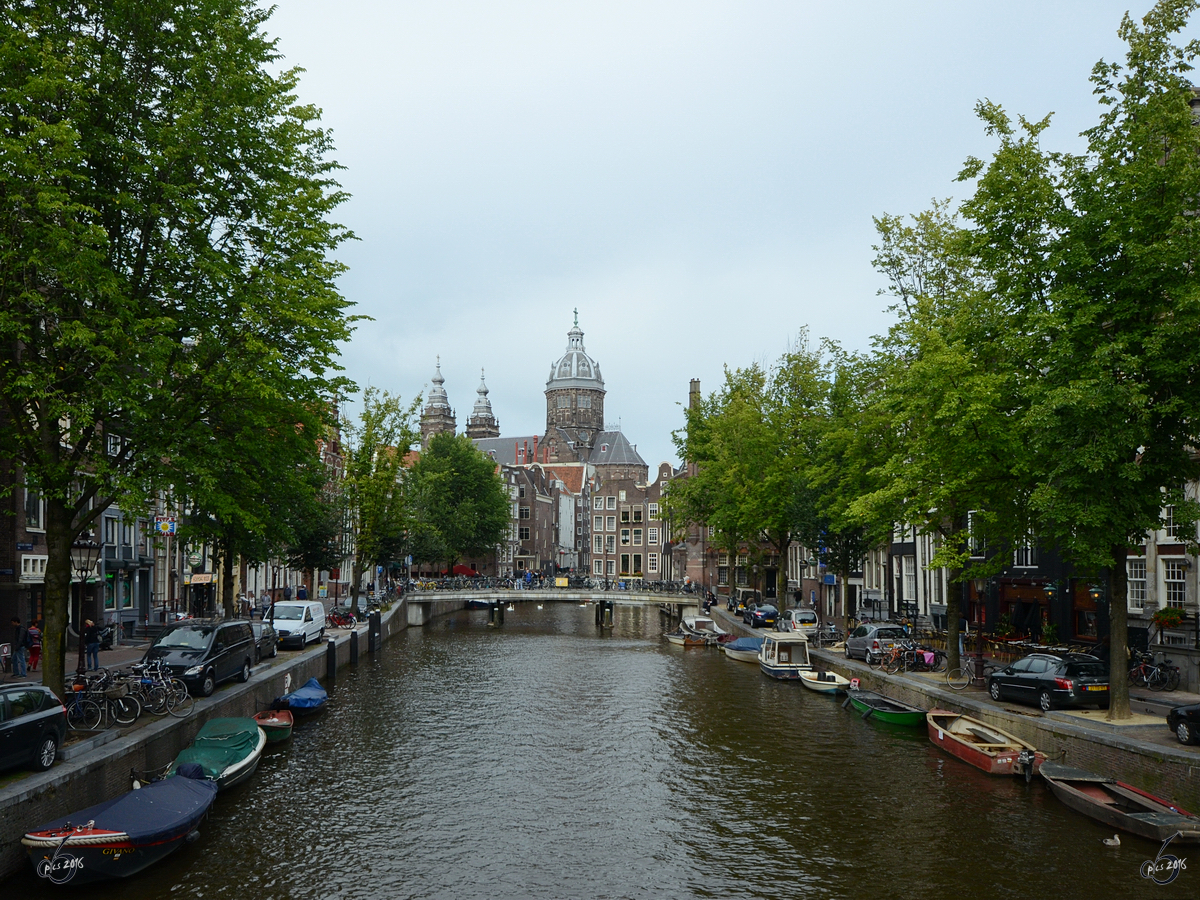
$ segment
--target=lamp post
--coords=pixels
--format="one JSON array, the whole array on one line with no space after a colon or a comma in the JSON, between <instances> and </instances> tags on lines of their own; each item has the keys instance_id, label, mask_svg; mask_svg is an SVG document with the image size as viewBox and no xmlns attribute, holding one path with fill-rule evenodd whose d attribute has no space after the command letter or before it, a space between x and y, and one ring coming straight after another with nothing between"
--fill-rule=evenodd
<instances>
[{"instance_id":1,"label":"lamp post","mask_svg":"<svg viewBox=\"0 0 1200 900\"><path fill-rule=\"evenodd\" d=\"M977 577L973 582L978 600L976 619L976 640L973 681L978 686L982 686L984 666L982 630L982 613L987 585L987 579Z\"/></svg>"},{"instance_id":2,"label":"lamp post","mask_svg":"<svg viewBox=\"0 0 1200 900\"><path fill-rule=\"evenodd\" d=\"M79 591L78 612L76 618L76 625L78 633L78 655L77 674L82 676L86 671L86 649L83 623L85 616L83 611L84 603L84 595L88 577L93 574L98 560L101 548L101 544L89 539L76 541L72 546L72 562L79 581Z\"/></svg>"}]
</instances>

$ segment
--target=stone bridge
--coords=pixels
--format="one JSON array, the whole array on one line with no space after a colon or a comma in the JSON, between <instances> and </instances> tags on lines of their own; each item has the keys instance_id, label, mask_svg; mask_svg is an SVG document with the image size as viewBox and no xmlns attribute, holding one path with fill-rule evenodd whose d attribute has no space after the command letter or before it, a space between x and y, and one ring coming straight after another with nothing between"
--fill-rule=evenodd
<instances>
[{"instance_id":1,"label":"stone bridge","mask_svg":"<svg viewBox=\"0 0 1200 900\"><path fill-rule=\"evenodd\" d=\"M454 591L409 591L404 598L407 609L407 625L420 627L435 618L463 609L472 601L488 604L508 604L560 602L578 605L582 603L609 602L617 606L661 606L675 621L689 609L698 611L701 600L700 595L665 594L646 591L555 589L530 590L492 589Z\"/></svg>"}]
</instances>

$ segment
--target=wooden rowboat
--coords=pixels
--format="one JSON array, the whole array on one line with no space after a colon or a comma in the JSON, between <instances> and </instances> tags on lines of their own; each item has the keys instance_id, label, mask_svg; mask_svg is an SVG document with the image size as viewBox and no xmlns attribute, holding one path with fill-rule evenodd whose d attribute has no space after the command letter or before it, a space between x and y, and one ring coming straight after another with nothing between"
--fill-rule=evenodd
<instances>
[{"instance_id":1,"label":"wooden rowboat","mask_svg":"<svg viewBox=\"0 0 1200 900\"><path fill-rule=\"evenodd\" d=\"M678 630L664 635L669 642L678 646L691 647L703 647L708 645L708 639L702 636L689 632Z\"/></svg>"},{"instance_id":2,"label":"wooden rowboat","mask_svg":"<svg viewBox=\"0 0 1200 900\"><path fill-rule=\"evenodd\" d=\"M911 727L921 726L926 720L926 711L870 691L850 691L847 701L857 712L861 713L863 719L874 719L882 722Z\"/></svg>"},{"instance_id":3,"label":"wooden rowboat","mask_svg":"<svg viewBox=\"0 0 1200 900\"><path fill-rule=\"evenodd\" d=\"M294 718L291 712L287 710L268 710L256 714L253 718L265 734L268 743L283 742L291 737L294 723Z\"/></svg>"},{"instance_id":4,"label":"wooden rowboat","mask_svg":"<svg viewBox=\"0 0 1200 900\"><path fill-rule=\"evenodd\" d=\"M1041 774L1055 795L1068 807L1112 827L1155 841L1164 841L1176 834L1174 839L1183 843L1200 843L1200 819L1165 800L1113 779L1058 763L1046 762L1041 767Z\"/></svg>"},{"instance_id":5,"label":"wooden rowboat","mask_svg":"<svg viewBox=\"0 0 1200 900\"><path fill-rule=\"evenodd\" d=\"M802 671L799 676L802 683L805 687L816 692L832 694L838 691L847 689L850 684L849 680L833 672L821 671Z\"/></svg>"},{"instance_id":6,"label":"wooden rowboat","mask_svg":"<svg viewBox=\"0 0 1200 900\"><path fill-rule=\"evenodd\" d=\"M935 708L927 713L926 720L931 741L950 754L990 775L1025 775L1029 777L1037 773L1045 759L1045 755L1017 737L971 717Z\"/></svg>"}]
</instances>

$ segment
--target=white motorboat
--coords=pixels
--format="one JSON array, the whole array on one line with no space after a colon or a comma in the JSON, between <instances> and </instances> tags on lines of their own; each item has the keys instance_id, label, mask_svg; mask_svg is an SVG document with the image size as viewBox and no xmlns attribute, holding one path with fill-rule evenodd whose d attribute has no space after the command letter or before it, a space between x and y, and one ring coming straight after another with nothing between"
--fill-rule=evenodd
<instances>
[{"instance_id":1,"label":"white motorboat","mask_svg":"<svg viewBox=\"0 0 1200 900\"><path fill-rule=\"evenodd\" d=\"M682 618L681 623L684 630L707 637L717 638L728 633L721 629L712 618L700 615L687 615Z\"/></svg>"},{"instance_id":2,"label":"white motorboat","mask_svg":"<svg viewBox=\"0 0 1200 900\"><path fill-rule=\"evenodd\" d=\"M822 693L835 693L839 690L846 690L849 686L849 680L834 672L826 671L804 671L800 673L800 678L803 685L811 690Z\"/></svg>"},{"instance_id":3,"label":"white motorboat","mask_svg":"<svg viewBox=\"0 0 1200 900\"><path fill-rule=\"evenodd\" d=\"M812 670L807 648L808 640L802 632L781 632L766 636L760 649L758 659L761 671L765 674L778 680L799 680L801 672Z\"/></svg>"}]
</instances>

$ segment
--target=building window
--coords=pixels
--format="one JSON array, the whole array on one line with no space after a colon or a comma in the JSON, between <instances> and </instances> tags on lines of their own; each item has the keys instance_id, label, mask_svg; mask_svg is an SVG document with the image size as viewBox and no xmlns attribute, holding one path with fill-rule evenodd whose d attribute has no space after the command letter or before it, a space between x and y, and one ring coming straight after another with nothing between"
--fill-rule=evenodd
<instances>
[{"instance_id":1,"label":"building window","mask_svg":"<svg viewBox=\"0 0 1200 900\"><path fill-rule=\"evenodd\" d=\"M118 542L118 519L111 517L104 517L104 543L116 546Z\"/></svg>"},{"instance_id":2,"label":"building window","mask_svg":"<svg viewBox=\"0 0 1200 900\"><path fill-rule=\"evenodd\" d=\"M623 523L630 523L630 509L623 509L620 513L620 521Z\"/></svg>"},{"instance_id":3,"label":"building window","mask_svg":"<svg viewBox=\"0 0 1200 900\"><path fill-rule=\"evenodd\" d=\"M626 528L622 528L620 532L621 546L628 546L630 543L630 529Z\"/></svg>"},{"instance_id":4,"label":"building window","mask_svg":"<svg viewBox=\"0 0 1200 900\"><path fill-rule=\"evenodd\" d=\"M1013 563L1014 567L1023 568L1035 568L1038 564L1038 558L1036 545L1032 535L1026 537L1023 545L1017 547L1014 551L1014 559Z\"/></svg>"},{"instance_id":5,"label":"building window","mask_svg":"<svg viewBox=\"0 0 1200 900\"><path fill-rule=\"evenodd\" d=\"M606 531L616 531L616 516L608 516L606 519Z\"/></svg>"},{"instance_id":6,"label":"building window","mask_svg":"<svg viewBox=\"0 0 1200 900\"><path fill-rule=\"evenodd\" d=\"M642 554L636 552L633 556L633 573L639 575L643 572L642 561Z\"/></svg>"},{"instance_id":7,"label":"building window","mask_svg":"<svg viewBox=\"0 0 1200 900\"><path fill-rule=\"evenodd\" d=\"M632 510L634 523L641 523L643 520L643 510L639 507L637 507Z\"/></svg>"},{"instance_id":8,"label":"building window","mask_svg":"<svg viewBox=\"0 0 1200 900\"><path fill-rule=\"evenodd\" d=\"M639 528L637 529L633 529L633 546L642 546L642 540L643 530Z\"/></svg>"},{"instance_id":9,"label":"building window","mask_svg":"<svg viewBox=\"0 0 1200 900\"><path fill-rule=\"evenodd\" d=\"M972 510L968 512L968 534L971 557L981 557L986 555L986 544L981 527L983 520L978 511Z\"/></svg>"},{"instance_id":10,"label":"building window","mask_svg":"<svg viewBox=\"0 0 1200 900\"><path fill-rule=\"evenodd\" d=\"M25 487L25 526L27 530L40 531L44 529L43 520L43 502L38 492L33 488Z\"/></svg>"},{"instance_id":11,"label":"building window","mask_svg":"<svg viewBox=\"0 0 1200 900\"><path fill-rule=\"evenodd\" d=\"M578 407L590 409L592 405L590 395L581 392L578 396Z\"/></svg>"},{"instance_id":12,"label":"building window","mask_svg":"<svg viewBox=\"0 0 1200 900\"><path fill-rule=\"evenodd\" d=\"M603 575L603 561L599 559L593 559L593 574L598 575Z\"/></svg>"},{"instance_id":13,"label":"building window","mask_svg":"<svg viewBox=\"0 0 1200 900\"><path fill-rule=\"evenodd\" d=\"M1127 559L1127 588L1128 608L1133 611L1141 611L1145 609L1146 589L1146 559Z\"/></svg>"},{"instance_id":14,"label":"building window","mask_svg":"<svg viewBox=\"0 0 1200 900\"><path fill-rule=\"evenodd\" d=\"M570 400L569 395L561 394L557 398L557 408L562 409L569 408L570 404Z\"/></svg>"},{"instance_id":15,"label":"building window","mask_svg":"<svg viewBox=\"0 0 1200 900\"><path fill-rule=\"evenodd\" d=\"M607 510L616 510L617 506L617 498L614 496L609 496L606 498Z\"/></svg>"},{"instance_id":16,"label":"building window","mask_svg":"<svg viewBox=\"0 0 1200 900\"><path fill-rule=\"evenodd\" d=\"M625 502L627 498L627 492L624 490L619 490L618 495L619 493L619 499L621 502Z\"/></svg>"},{"instance_id":17,"label":"building window","mask_svg":"<svg viewBox=\"0 0 1200 900\"><path fill-rule=\"evenodd\" d=\"M902 557L903 576L904 582L903 587L904 593L902 599L908 601L915 601L917 597L916 584L916 562L915 557L911 556Z\"/></svg>"},{"instance_id":18,"label":"building window","mask_svg":"<svg viewBox=\"0 0 1200 900\"><path fill-rule=\"evenodd\" d=\"M709 539L715 537L715 526L710 525L707 529L707 535Z\"/></svg>"},{"instance_id":19,"label":"building window","mask_svg":"<svg viewBox=\"0 0 1200 900\"><path fill-rule=\"evenodd\" d=\"M519 509L519 519L526 519L526 520L530 518L530 507L526 506L520 506Z\"/></svg>"},{"instance_id":20,"label":"building window","mask_svg":"<svg viewBox=\"0 0 1200 900\"><path fill-rule=\"evenodd\" d=\"M604 498L601 496L595 496L593 499L593 508L596 510L600 510L604 509Z\"/></svg>"},{"instance_id":21,"label":"building window","mask_svg":"<svg viewBox=\"0 0 1200 900\"><path fill-rule=\"evenodd\" d=\"M598 553L603 553L603 536L597 533L593 538L593 552Z\"/></svg>"},{"instance_id":22,"label":"building window","mask_svg":"<svg viewBox=\"0 0 1200 900\"><path fill-rule=\"evenodd\" d=\"M656 502L650 502L647 504L648 508L648 516L650 519L654 519L658 518L659 510L659 504Z\"/></svg>"},{"instance_id":23,"label":"building window","mask_svg":"<svg viewBox=\"0 0 1200 900\"><path fill-rule=\"evenodd\" d=\"M647 543L650 545L657 545L660 537L658 536L659 530L657 527L649 527L647 530Z\"/></svg>"},{"instance_id":24,"label":"building window","mask_svg":"<svg viewBox=\"0 0 1200 900\"><path fill-rule=\"evenodd\" d=\"M729 585L729 567L726 565L722 565L718 567L718 585Z\"/></svg>"},{"instance_id":25,"label":"building window","mask_svg":"<svg viewBox=\"0 0 1200 900\"><path fill-rule=\"evenodd\" d=\"M1170 560L1164 562L1164 580L1166 605L1170 607L1183 608L1185 604L1186 590L1185 573L1187 564L1182 560Z\"/></svg>"},{"instance_id":26,"label":"building window","mask_svg":"<svg viewBox=\"0 0 1200 900\"><path fill-rule=\"evenodd\" d=\"M620 574L627 575L630 573L630 554L620 554Z\"/></svg>"},{"instance_id":27,"label":"building window","mask_svg":"<svg viewBox=\"0 0 1200 900\"><path fill-rule=\"evenodd\" d=\"M121 532L122 539L121 542L123 546L132 546L134 542L134 528L131 522L126 521L122 521Z\"/></svg>"},{"instance_id":28,"label":"building window","mask_svg":"<svg viewBox=\"0 0 1200 900\"><path fill-rule=\"evenodd\" d=\"M1177 538L1178 534L1178 527L1175 522L1175 508L1173 505L1165 508L1163 515L1164 530L1168 538L1173 539Z\"/></svg>"},{"instance_id":29,"label":"building window","mask_svg":"<svg viewBox=\"0 0 1200 900\"><path fill-rule=\"evenodd\" d=\"M526 489L524 485L520 485L518 488L518 495L520 498L524 498L526 494Z\"/></svg>"},{"instance_id":30,"label":"building window","mask_svg":"<svg viewBox=\"0 0 1200 900\"><path fill-rule=\"evenodd\" d=\"M650 553L647 557L647 574L658 574L658 553Z\"/></svg>"},{"instance_id":31,"label":"building window","mask_svg":"<svg viewBox=\"0 0 1200 900\"><path fill-rule=\"evenodd\" d=\"M530 526L520 526L518 530L518 536L520 541L526 541L530 539Z\"/></svg>"},{"instance_id":32,"label":"building window","mask_svg":"<svg viewBox=\"0 0 1200 900\"><path fill-rule=\"evenodd\" d=\"M616 535L605 535L605 549L607 553L612 554L616 553Z\"/></svg>"},{"instance_id":33,"label":"building window","mask_svg":"<svg viewBox=\"0 0 1200 900\"><path fill-rule=\"evenodd\" d=\"M729 558L728 554L723 553L718 556L718 566L728 567L729 563Z\"/></svg>"},{"instance_id":34,"label":"building window","mask_svg":"<svg viewBox=\"0 0 1200 900\"><path fill-rule=\"evenodd\" d=\"M604 530L604 516L595 516L593 520L593 531L599 532Z\"/></svg>"},{"instance_id":35,"label":"building window","mask_svg":"<svg viewBox=\"0 0 1200 900\"><path fill-rule=\"evenodd\" d=\"M21 580L37 582L44 581L46 566L48 559L48 555L22 555L21 560Z\"/></svg>"}]
</instances>

